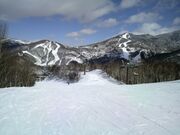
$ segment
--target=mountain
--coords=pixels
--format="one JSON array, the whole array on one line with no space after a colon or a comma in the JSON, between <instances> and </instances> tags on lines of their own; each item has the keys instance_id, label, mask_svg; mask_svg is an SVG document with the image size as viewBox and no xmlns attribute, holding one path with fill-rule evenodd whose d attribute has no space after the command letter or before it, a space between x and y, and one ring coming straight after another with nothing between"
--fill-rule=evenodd
<instances>
[{"instance_id":1,"label":"mountain","mask_svg":"<svg viewBox=\"0 0 180 135\"><path fill-rule=\"evenodd\" d=\"M127 33L121 34L106 40L88 45L86 45L75 47L68 46L54 41L47 40L43 40L31 42L27 42L25 41L8 39L4 40L2 46L3 56L0 62L0 81L5 83L0 83L0 87L15 86L32 86L35 82L38 79L42 80L46 77L57 77L65 80L69 82L75 82L80 79L79 72L84 71L84 75L88 71L96 69L101 69L107 73L111 77L122 82L129 84L156 82L165 81L176 80L180 79L180 31L175 31L175 32L163 34L155 36L149 35L148 34L142 35L136 35L131 33Z\"/></svg>"},{"instance_id":2,"label":"mountain","mask_svg":"<svg viewBox=\"0 0 180 135\"><path fill-rule=\"evenodd\" d=\"M135 35L131 33L125 33L106 40L101 42L98 42L93 44L75 47L66 46L57 42L53 41L46 40L42 40L34 42L27 42L15 40L6 40L4 43L4 48L13 52L19 53L19 55L28 57L34 63L39 66L63 65L67 65L71 62L76 62L81 64L90 61L97 61L99 62L108 61L112 59L120 59L134 63L138 63L144 60L148 59L157 55L171 53L175 51L180 50L180 31L175 31L175 32L154 36L146 34L147 35ZM179 57L179 51L177 57Z\"/></svg>"}]
</instances>

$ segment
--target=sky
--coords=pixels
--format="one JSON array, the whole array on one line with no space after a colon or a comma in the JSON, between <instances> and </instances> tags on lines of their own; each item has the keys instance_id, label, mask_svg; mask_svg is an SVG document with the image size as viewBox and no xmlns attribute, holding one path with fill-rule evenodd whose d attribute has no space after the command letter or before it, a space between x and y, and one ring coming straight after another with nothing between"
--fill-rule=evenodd
<instances>
[{"instance_id":1,"label":"sky","mask_svg":"<svg viewBox=\"0 0 180 135\"><path fill-rule=\"evenodd\" d=\"M176 30L180 30L180 0L0 0L0 21L6 22L8 26L8 34L9 38L32 41L43 39L47 39L60 42L66 45L76 46L81 45L89 44L103 40L111 37L118 34L126 32L131 32L135 34L149 34L156 35L164 33L171 32Z\"/></svg>"}]
</instances>

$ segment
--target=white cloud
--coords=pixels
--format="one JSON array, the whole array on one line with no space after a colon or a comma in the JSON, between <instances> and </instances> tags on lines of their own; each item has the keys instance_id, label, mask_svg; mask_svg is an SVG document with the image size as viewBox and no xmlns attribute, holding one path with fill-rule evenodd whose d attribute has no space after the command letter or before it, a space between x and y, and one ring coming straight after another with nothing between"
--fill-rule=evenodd
<instances>
[{"instance_id":1,"label":"white cloud","mask_svg":"<svg viewBox=\"0 0 180 135\"><path fill-rule=\"evenodd\" d=\"M169 10L173 9L175 12L176 8L175 10L176 6L179 10L179 6L180 2L179 4L180 1L178 0L157 0L157 3L153 9L153 10L162 11L166 11L166 13L168 9Z\"/></svg>"},{"instance_id":2,"label":"white cloud","mask_svg":"<svg viewBox=\"0 0 180 135\"><path fill-rule=\"evenodd\" d=\"M119 23L117 19L113 18L109 18L109 19L104 20L97 23L97 26L100 27L106 27L104 28L112 27L118 25L118 23Z\"/></svg>"},{"instance_id":3,"label":"white cloud","mask_svg":"<svg viewBox=\"0 0 180 135\"><path fill-rule=\"evenodd\" d=\"M173 21L173 25L180 25L180 17L176 17Z\"/></svg>"},{"instance_id":4,"label":"white cloud","mask_svg":"<svg viewBox=\"0 0 180 135\"><path fill-rule=\"evenodd\" d=\"M96 30L88 28L84 29L82 29L79 33L82 35L90 35L96 33Z\"/></svg>"},{"instance_id":5,"label":"white cloud","mask_svg":"<svg viewBox=\"0 0 180 135\"><path fill-rule=\"evenodd\" d=\"M169 27L163 27L157 23L143 23L142 26L141 26L134 31L133 33L140 34L146 34L157 35L159 34L171 32L179 29L180 27L173 26Z\"/></svg>"},{"instance_id":6,"label":"white cloud","mask_svg":"<svg viewBox=\"0 0 180 135\"><path fill-rule=\"evenodd\" d=\"M96 30L90 28L86 28L79 31L73 32L71 32L66 34L67 37L78 38L84 36L91 35L97 32Z\"/></svg>"},{"instance_id":7,"label":"white cloud","mask_svg":"<svg viewBox=\"0 0 180 135\"><path fill-rule=\"evenodd\" d=\"M151 34L153 35L157 34L157 31L162 28L161 27L159 24L155 23L143 23L145 24L141 24L143 25L135 31L138 33L140 33L145 34L143 33L147 34Z\"/></svg>"},{"instance_id":8,"label":"white cloud","mask_svg":"<svg viewBox=\"0 0 180 135\"><path fill-rule=\"evenodd\" d=\"M79 37L81 35L77 32L71 32L65 35L68 37Z\"/></svg>"},{"instance_id":9,"label":"white cloud","mask_svg":"<svg viewBox=\"0 0 180 135\"><path fill-rule=\"evenodd\" d=\"M153 22L158 20L162 18L159 14L150 12L148 13L142 12L137 14L136 14L129 17L126 21L128 23L140 23L149 22Z\"/></svg>"},{"instance_id":10,"label":"white cloud","mask_svg":"<svg viewBox=\"0 0 180 135\"><path fill-rule=\"evenodd\" d=\"M14 19L26 17L43 16L47 16L60 15L68 19L76 19L82 22L88 22L92 21L109 13L115 10L115 7L114 3L109 0L59 0L17 0L13 2L12 0L0 0L0 18L7 19Z\"/></svg>"},{"instance_id":11,"label":"white cloud","mask_svg":"<svg viewBox=\"0 0 180 135\"><path fill-rule=\"evenodd\" d=\"M142 0L122 0L120 4L120 8L124 9L133 7L138 5L138 3Z\"/></svg>"}]
</instances>

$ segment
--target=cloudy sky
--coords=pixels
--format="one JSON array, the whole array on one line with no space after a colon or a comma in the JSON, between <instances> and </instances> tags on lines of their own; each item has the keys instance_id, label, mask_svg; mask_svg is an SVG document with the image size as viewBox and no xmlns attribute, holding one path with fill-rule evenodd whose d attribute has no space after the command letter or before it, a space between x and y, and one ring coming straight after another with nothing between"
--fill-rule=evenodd
<instances>
[{"instance_id":1,"label":"cloudy sky","mask_svg":"<svg viewBox=\"0 0 180 135\"><path fill-rule=\"evenodd\" d=\"M0 21L7 21L9 32L9 37L17 39L28 40L33 40L46 39L55 40L65 44L74 45L74 46L78 45L87 44L95 42L100 41L113 36L119 33L127 32L132 32L138 34L146 33L150 34L155 35L172 31L180 29L180 0L0 0Z\"/></svg>"}]
</instances>

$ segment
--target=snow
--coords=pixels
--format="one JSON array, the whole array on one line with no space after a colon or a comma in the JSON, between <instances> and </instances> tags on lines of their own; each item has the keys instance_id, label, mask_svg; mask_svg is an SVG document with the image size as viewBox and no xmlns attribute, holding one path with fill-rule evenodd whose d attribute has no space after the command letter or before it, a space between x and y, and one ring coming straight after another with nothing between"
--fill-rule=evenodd
<instances>
[{"instance_id":1,"label":"snow","mask_svg":"<svg viewBox=\"0 0 180 135\"><path fill-rule=\"evenodd\" d=\"M18 40L13 40L16 42L23 44L29 44L33 42L30 41Z\"/></svg>"},{"instance_id":2,"label":"snow","mask_svg":"<svg viewBox=\"0 0 180 135\"><path fill-rule=\"evenodd\" d=\"M132 47L130 47L129 48L128 43L132 42L131 39L130 35L127 31L127 33L125 33L119 38L118 43L120 45L118 45L122 50L122 57L126 59L131 61L131 63L137 63L141 62L141 59L140 52L136 57L132 58L130 57L130 53L137 51L138 50ZM122 39L126 39L126 41L122 42L121 43ZM143 49L141 51L147 52L147 50Z\"/></svg>"},{"instance_id":3,"label":"snow","mask_svg":"<svg viewBox=\"0 0 180 135\"><path fill-rule=\"evenodd\" d=\"M122 43L120 43L119 48L120 46L123 52L123 58L127 59L128 61L129 59L129 55L130 55L128 50L127 52L128 45L126 44L132 41L130 40L127 41ZM123 46L123 47L122 48L122 46Z\"/></svg>"},{"instance_id":4,"label":"snow","mask_svg":"<svg viewBox=\"0 0 180 135\"><path fill-rule=\"evenodd\" d=\"M119 46L122 50L123 52L122 57L128 60L129 60L129 54L130 56L129 51L126 50L129 49L130 49L127 44L130 42L131 42L129 33L125 33L120 37L118 42L121 42L122 39L126 39L128 41L125 41L119 44Z\"/></svg>"},{"instance_id":5,"label":"snow","mask_svg":"<svg viewBox=\"0 0 180 135\"><path fill-rule=\"evenodd\" d=\"M61 65L62 61L63 58L60 58L58 54L58 52L61 47L61 45L56 42L50 41L46 41L45 43L41 43L36 45L36 46L32 48L32 50L36 50L38 48L42 48L43 50L43 54L45 58L45 61L42 61L42 56L36 56L39 54L33 54L32 52L26 51L21 51L25 54L27 54L31 56L36 60L35 64L39 66L47 66L47 65L51 66L57 64L58 60L59 61L58 65ZM83 61L80 57L79 59L80 55L80 54L76 53L78 52L73 51L69 52L69 55L76 55L74 56L67 56L65 57L68 61L67 60L66 65L68 65L71 61L75 61L81 64L83 63ZM54 56L52 60L50 59L49 58L50 54L52 54Z\"/></svg>"},{"instance_id":6,"label":"snow","mask_svg":"<svg viewBox=\"0 0 180 135\"><path fill-rule=\"evenodd\" d=\"M69 56L65 57L68 59L71 59L65 64L68 65L69 65L70 62L75 61L81 64L83 63L82 59L80 58Z\"/></svg>"},{"instance_id":7,"label":"snow","mask_svg":"<svg viewBox=\"0 0 180 135\"><path fill-rule=\"evenodd\" d=\"M58 55L58 51L61 46L57 43L54 43L56 47L55 49L52 45L53 42L51 41L45 41L47 42L36 45L33 49L39 48L43 48L43 52L45 56L46 54L46 61L43 63L42 64L41 57L33 55L33 54L27 51L23 51L23 53L25 53L35 58L36 59L36 63L35 64L40 66L55 65L55 64L57 61L61 61ZM52 54L54 57L54 59L50 61L49 58L50 53L52 53Z\"/></svg>"},{"instance_id":8,"label":"snow","mask_svg":"<svg viewBox=\"0 0 180 135\"><path fill-rule=\"evenodd\" d=\"M41 43L37 45L32 49L35 49L41 47L44 49L47 48L43 46L48 46L46 45L50 42L46 41L45 43Z\"/></svg>"},{"instance_id":9,"label":"snow","mask_svg":"<svg viewBox=\"0 0 180 135\"><path fill-rule=\"evenodd\" d=\"M37 65L41 65L41 59L38 57L34 55L27 51L23 51L22 50L23 54L27 54L31 56L36 60L35 64Z\"/></svg>"},{"instance_id":10,"label":"snow","mask_svg":"<svg viewBox=\"0 0 180 135\"><path fill-rule=\"evenodd\" d=\"M124 33L121 37L121 38L128 39L130 38L130 36L128 32Z\"/></svg>"},{"instance_id":11,"label":"snow","mask_svg":"<svg viewBox=\"0 0 180 135\"><path fill-rule=\"evenodd\" d=\"M58 55L58 51L60 47L60 45L56 43L55 42L56 48L57 49L52 50L52 53L54 57L54 60L50 61L49 65L54 65L57 61L61 60L60 59Z\"/></svg>"},{"instance_id":12,"label":"snow","mask_svg":"<svg viewBox=\"0 0 180 135\"><path fill-rule=\"evenodd\" d=\"M180 135L180 81L135 85L120 85L114 80L108 79L106 75L99 70L95 70L87 73L83 76L81 78L80 82L68 85L67 83L53 80L51 81L47 81L37 82L35 86L27 88L23 87L19 88L8 88L0 89L0 134L3 135L75 135Z\"/></svg>"}]
</instances>

